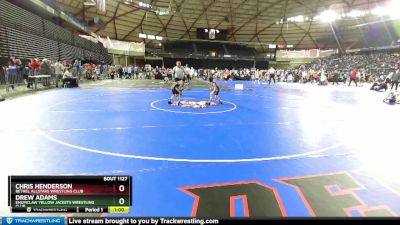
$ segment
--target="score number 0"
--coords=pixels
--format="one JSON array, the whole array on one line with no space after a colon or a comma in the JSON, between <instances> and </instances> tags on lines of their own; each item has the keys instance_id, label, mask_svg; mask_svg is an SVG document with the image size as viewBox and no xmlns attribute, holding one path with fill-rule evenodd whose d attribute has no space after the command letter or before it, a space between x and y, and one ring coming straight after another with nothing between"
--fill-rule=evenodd
<instances>
[{"instance_id":1,"label":"score number 0","mask_svg":"<svg viewBox=\"0 0 400 225\"><path fill-rule=\"evenodd\" d=\"M120 193L121 192L124 192L125 190L125 186L123 185L119 185L118 189ZM125 199L124 198L120 198L119 200L119 204L122 205L126 204L125 203Z\"/></svg>"}]
</instances>

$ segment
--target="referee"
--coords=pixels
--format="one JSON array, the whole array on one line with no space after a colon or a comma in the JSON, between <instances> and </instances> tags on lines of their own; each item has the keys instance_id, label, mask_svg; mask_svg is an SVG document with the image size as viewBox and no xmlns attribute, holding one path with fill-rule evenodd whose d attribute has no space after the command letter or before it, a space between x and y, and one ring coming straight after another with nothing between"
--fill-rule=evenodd
<instances>
[{"instance_id":1,"label":"referee","mask_svg":"<svg viewBox=\"0 0 400 225\"><path fill-rule=\"evenodd\" d=\"M182 66L180 61L178 61L177 60L176 65L173 69L173 75L175 82L179 84L179 89L180 89L182 93L182 91L184 87L185 76L184 69Z\"/></svg>"}]
</instances>

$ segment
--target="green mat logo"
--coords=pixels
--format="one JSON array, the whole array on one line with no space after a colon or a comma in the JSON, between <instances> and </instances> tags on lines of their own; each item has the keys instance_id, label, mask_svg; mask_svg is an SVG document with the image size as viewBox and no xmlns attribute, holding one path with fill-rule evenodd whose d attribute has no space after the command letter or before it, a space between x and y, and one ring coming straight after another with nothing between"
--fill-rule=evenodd
<instances>
[{"instance_id":1,"label":"green mat logo","mask_svg":"<svg viewBox=\"0 0 400 225\"><path fill-rule=\"evenodd\" d=\"M388 217L397 215L387 206L383 205L371 206L366 204L355 192L366 188L358 182L348 173L333 174L285 178L280 178L275 180L295 189L311 216L326 217L346 217L356 215L370 217ZM241 216L250 217L285 217L287 214L284 205L276 188L268 186L257 181L246 182L206 185L179 188L184 192L194 197L195 201L192 211L192 216L203 217L233 217L237 216L236 212L237 200L241 200L241 208L243 212Z\"/></svg>"}]
</instances>

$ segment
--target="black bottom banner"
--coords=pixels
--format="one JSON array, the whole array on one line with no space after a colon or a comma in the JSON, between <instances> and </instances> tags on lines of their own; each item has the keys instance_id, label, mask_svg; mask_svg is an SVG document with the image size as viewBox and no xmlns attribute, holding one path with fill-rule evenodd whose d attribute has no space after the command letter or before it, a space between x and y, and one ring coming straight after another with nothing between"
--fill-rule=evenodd
<instances>
[{"instance_id":1,"label":"black bottom banner","mask_svg":"<svg viewBox=\"0 0 400 225\"><path fill-rule=\"evenodd\" d=\"M170 225L174 224L203 225L228 224L247 224L260 222L264 224L280 224L284 225L293 224L324 224L332 222L342 225L349 224L386 224L384 223L393 224L399 224L400 218L356 218L352 219L336 218L319 218L315 219L311 218L305 218L269 219L262 218L246 219L214 219L210 218L206 219L202 218L178 218L164 217L166 218L158 217L147 218L125 217L111 217L109 218L105 217L95 218L71 217L67 219L66 224L69 225L95 224L110 225Z\"/></svg>"}]
</instances>

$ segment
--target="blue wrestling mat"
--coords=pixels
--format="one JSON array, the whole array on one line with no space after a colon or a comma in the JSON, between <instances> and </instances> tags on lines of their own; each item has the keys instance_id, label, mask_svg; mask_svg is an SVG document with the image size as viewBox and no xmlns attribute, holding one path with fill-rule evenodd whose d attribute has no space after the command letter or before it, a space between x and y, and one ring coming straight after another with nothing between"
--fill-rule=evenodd
<instances>
[{"instance_id":1,"label":"blue wrestling mat","mask_svg":"<svg viewBox=\"0 0 400 225\"><path fill-rule=\"evenodd\" d=\"M193 108L168 105L167 100L171 93L165 89L63 89L7 101L0 104L1 173L1 205L6 205L6 175L70 175L133 175L133 203L130 216L267 216L271 217L290 216L394 216L400 214L400 182L398 158L400 154L395 144L399 133L394 133L387 127L400 125L399 108L381 103L386 93L380 94L361 88L352 88L340 86L321 87L301 84L272 86L247 82L238 82L246 87L243 91L230 90L219 93L225 104L201 108ZM203 101L209 99L209 89L194 89L183 92L183 100ZM237 82L222 82L221 85L233 87Z\"/></svg>"}]
</instances>

